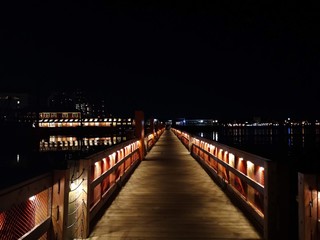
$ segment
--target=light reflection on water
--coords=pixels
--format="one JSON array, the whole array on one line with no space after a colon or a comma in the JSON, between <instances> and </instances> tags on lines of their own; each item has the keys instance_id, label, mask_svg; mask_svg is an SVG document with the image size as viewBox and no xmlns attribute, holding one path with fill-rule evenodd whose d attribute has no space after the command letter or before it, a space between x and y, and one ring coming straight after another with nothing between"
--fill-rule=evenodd
<instances>
[{"instance_id":1,"label":"light reflection on water","mask_svg":"<svg viewBox=\"0 0 320 240\"><path fill-rule=\"evenodd\" d=\"M43 162L47 155L51 154L50 158L54 158L56 156L59 158L64 155L72 156L71 155L77 156L92 153L101 150L119 143L128 140L127 136L123 134L109 133L105 133L100 136L85 136L81 137L74 135L51 135L45 134L37 137L36 134L28 129L20 129L16 132L8 131L3 133L0 139L1 154L0 163L0 167L26 167L29 165L36 164L36 162Z\"/></svg>"},{"instance_id":2,"label":"light reflection on water","mask_svg":"<svg viewBox=\"0 0 320 240\"><path fill-rule=\"evenodd\" d=\"M0 161L0 169L2 170L0 176L0 186L13 184L21 179L26 179L44 173L53 169L64 169L68 160L76 160L115 145L121 142L129 140L130 137L120 133L121 134L112 133L99 136L89 136L81 137L73 135L53 135L35 136L32 131L22 129L14 133L10 132L3 134L0 139L1 154Z\"/></svg>"},{"instance_id":3,"label":"light reflection on water","mask_svg":"<svg viewBox=\"0 0 320 240\"><path fill-rule=\"evenodd\" d=\"M74 136L55 135L51 135L47 138L40 139L39 146L39 152L62 151L80 151L84 149L92 148L105 147L111 146L123 141L125 141L128 139L124 136L119 136L115 135L111 136L93 137L85 137L81 138Z\"/></svg>"},{"instance_id":4,"label":"light reflection on water","mask_svg":"<svg viewBox=\"0 0 320 240\"><path fill-rule=\"evenodd\" d=\"M228 127L217 130L197 131L191 132L194 134L201 137L220 142L227 145L237 148L265 157L273 159L274 158L279 158L296 156L300 157L307 154L315 156L319 153L320 145L320 127L289 127Z\"/></svg>"},{"instance_id":5,"label":"light reflection on water","mask_svg":"<svg viewBox=\"0 0 320 240\"><path fill-rule=\"evenodd\" d=\"M314 132L306 131L305 128L298 129L294 129L291 127L287 127L287 134L282 134L279 129L262 129L252 129L252 127L244 128L237 128L233 127L232 129L225 129L221 131L217 131L215 130L194 132L201 137L207 138L215 141L219 141L219 137L225 141L232 144L242 143L244 144L252 141L256 144L271 144L278 139L285 137L288 141L288 146L292 146L294 141L297 144L304 146L306 138L308 142L309 141L316 141L316 143L320 143L320 129L315 129Z\"/></svg>"}]
</instances>

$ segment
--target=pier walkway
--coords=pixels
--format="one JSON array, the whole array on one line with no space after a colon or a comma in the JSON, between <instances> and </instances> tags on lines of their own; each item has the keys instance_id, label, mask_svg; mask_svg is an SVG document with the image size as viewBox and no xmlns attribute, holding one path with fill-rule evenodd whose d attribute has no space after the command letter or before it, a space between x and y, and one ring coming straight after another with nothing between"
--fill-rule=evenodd
<instances>
[{"instance_id":1,"label":"pier walkway","mask_svg":"<svg viewBox=\"0 0 320 240\"><path fill-rule=\"evenodd\" d=\"M101 239L112 240L121 239L125 240L134 239L144 240L149 239L155 240L160 239L172 240L183 239L229 239L263 239L262 237L242 212L231 202L227 196L192 156L171 130L166 130L155 145L140 164L112 202L94 226L88 238L92 240Z\"/></svg>"}]
</instances>

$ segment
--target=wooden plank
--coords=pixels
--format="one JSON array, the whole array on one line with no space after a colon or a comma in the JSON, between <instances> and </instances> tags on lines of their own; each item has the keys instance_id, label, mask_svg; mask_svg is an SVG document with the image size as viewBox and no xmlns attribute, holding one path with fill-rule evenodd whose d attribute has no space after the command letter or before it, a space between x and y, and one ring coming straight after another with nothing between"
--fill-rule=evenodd
<instances>
[{"instance_id":1,"label":"wooden plank","mask_svg":"<svg viewBox=\"0 0 320 240\"><path fill-rule=\"evenodd\" d=\"M93 228L88 239L196 239L263 239L259 233L241 211L233 205L225 193L220 189L181 143L177 137L169 130L166 130L156 144L143 160L100 219Z\"/></svg>"}]
</instances>

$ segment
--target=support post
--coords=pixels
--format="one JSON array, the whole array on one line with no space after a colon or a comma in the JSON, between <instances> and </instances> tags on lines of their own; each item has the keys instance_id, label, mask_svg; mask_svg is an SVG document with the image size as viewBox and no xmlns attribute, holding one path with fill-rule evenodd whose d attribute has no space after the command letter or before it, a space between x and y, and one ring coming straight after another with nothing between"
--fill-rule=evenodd
<instances>
[{"instance_id":1,"label":"support post","mask_svg":"<svg viewBox=\"0 0 320 240\"><path fill-rule=\"evenodd\" d=\"M152 116L150 119L150 132L153 134L155 134L154 118Z\"/></svg>"},{"instance_id":2,"label":"support post","mask_svg":"<svg viewBox=\"0 0 320 240\"><path fill-rule=\"evenodd\" d=\"M138 138L140 142L140 152L141 160L143 160L145 156L145 146L146 148L144 141L144 113L141 111L135 111L135 134L136 138Z\"/></svg>"},{"instance_id":3,"label":"support post","mask_svg":"<svg viewBox=\"0 0 320 240\"><path fill-rule=\"evenodd\" d=\"M69 169L64 170L54 170L53 180L52 201L52 223L53 229L54 239L61 240L66 239L67 234L68 204L69 182Z\"/></svg>"},{"instance_id":4,"label":"support post","mask_svg":"<svg viewBox=\"0 0 320 240\"><path fill-rule=\"evenodd\" d=\"M276 175L277 177L277 166L275 162L269 161L265 163L265 181L264 204L264 234L263 232L264 239L270 240L273 239L277 239L277 235L279 232L279 227L278 216L277 214L279 210L278 208L277 197L278 195L276 187L278 185Z\"/></svg>"},{"instance_id":5,"label":"support post","mask_svg":"<svg viewBox=\"0 0 320 240\"><path fill-rule=\"evenodd\" d=\"M298 191L299 213L299 240L310 239L319 239L320 232L317 225L319 224L318 215L318 191L317 174L307 174L299 172L298 175Z\"/></svg>"}]
</instances>

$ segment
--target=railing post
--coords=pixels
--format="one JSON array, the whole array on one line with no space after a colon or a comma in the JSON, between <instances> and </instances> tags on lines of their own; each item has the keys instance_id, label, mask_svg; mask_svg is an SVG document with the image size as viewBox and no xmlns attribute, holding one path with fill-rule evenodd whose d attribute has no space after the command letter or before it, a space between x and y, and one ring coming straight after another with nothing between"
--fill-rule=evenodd
<instances>
[{"instance_id":1,"label":"railing post","mask_svg":"<svg viewBox=\"0 0 320 240\"><path fill-rule=\"evenodd\" d=\"M299 226L299 240L310 239L319 239L319 235L320 233L317 225L319 224L318 215L318 207L319 209L318 200L318 189L319 185L318 178L316 174L298 172L298 206L299 210L298 215L299 223L298 228Z\"/></svg>"},{"instance_id":2,"label":"railing post","mask_svg":"<svg viewBox=\"0 0 320 240\"><path fill-rule=\"evenodd\" d=\"M152 116L150 119L150 133L155 134L155 132L154 119Z\"/></svg>"},{"instance_id":3,"label":"railing post","mask_svg":"<svg viewBox=\"0 0 320 240\"><path fill-rule=\"evenodd\" d=\"M277 176L276 163L271 161L267 161L269 162L265 162L265 181L264 204L264 239L269 240L273 239L277 239L278 230L278 215L277 217L278 212L277 191L276 187L277 189L278 184L276 176Z\"/></svg>"},{"instance_id":4,"label":"railing post","mask_svg":"<svg viewBox=\"0 0 320 240\"><path fill-rule=\"evenodd\" d=\"M91 220L90 211L90 204L92 200L90 194L92 190L90 185L91 173L90 169L91 167L91 161L88 159L81 159L79 163L79 172L83 171L82 174L82 195L81 193L82 197L81 199L83 207L82 208L83 220L83 224L82 222L84 228L83 231L84 231L82 237L88 237L90 232L90 218ZM78 216L82 214L78 213Z\"/></svg>"},{"instance_id":5,"label":"railing post","mask_svg":"<svg viewBox=\"0 0 320 240\"><path fill-rule=\"evenodd\" d=\"M192 154L191 150L192 151L191 147L192 148L193 141L193 137L191 136L189 136L188 149L190 154Z\"/></svg>"},{"instance_id":6,"label":"railing post","mask_svg":"<svg viewBox=\"0 0 320 240\"><path fill-rule=\"evenodd\" d=\"M68 204L69 182L69 169L64 170L54 170L53 180L52 197L52 220L54 239L61 240L66 239L67 234L68 212Z\"/></svg>"},{"instance_id":7,"label":"railing post","mask_svg":"<svg viewBox=\"0 0 320 240\"><path fill-rule=\"evenodd\" d=\"M66 182L65 186L68 190L66 197L65 196L66 201L65 205L67 209L67 229L66 238L62 239L77 239L84 238L88 237L89 233L90 219L90 184L89 186L90 177L88 173L89 172L90 162L87 158L83 159L74 160L69 162L69 171L68 178Z\"/></svg>"},{"instance_id":8,"label":"railing post","mask_svg":"<svg viewBox=\"0 0 320 240\"><path fill-rule=\"evenodd\" d=\"M139 139L140 143L140 154L141 160L143 160L145 155L145 147L146 147L144 143L144 113L141 111L135 111L135 137Z\"/></svg>"}]
</instances>

